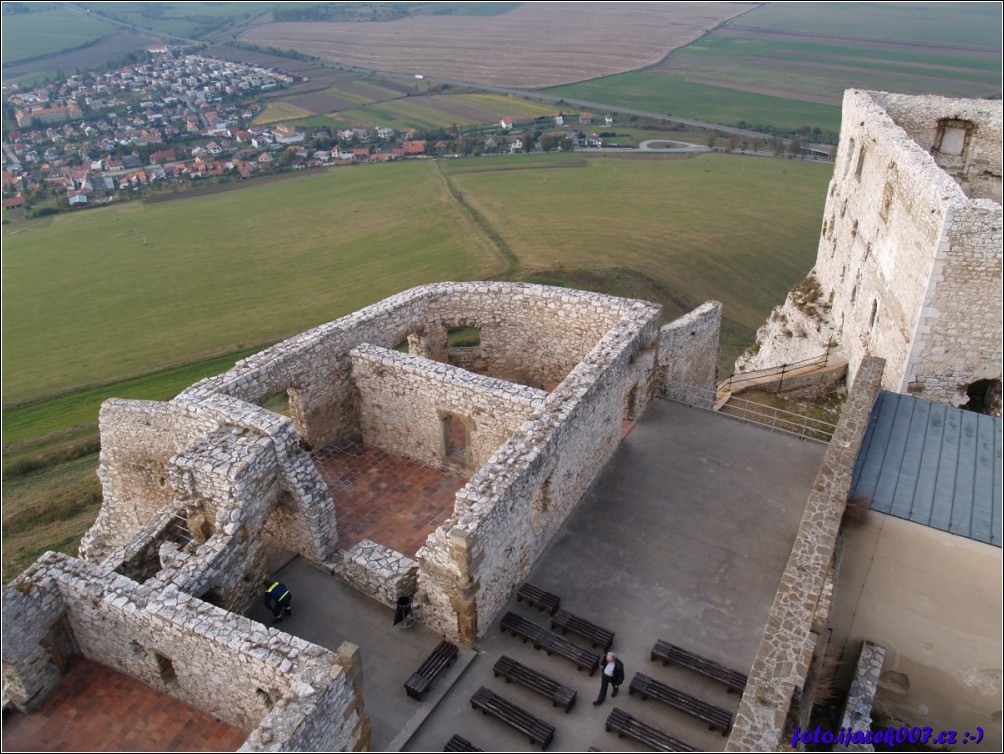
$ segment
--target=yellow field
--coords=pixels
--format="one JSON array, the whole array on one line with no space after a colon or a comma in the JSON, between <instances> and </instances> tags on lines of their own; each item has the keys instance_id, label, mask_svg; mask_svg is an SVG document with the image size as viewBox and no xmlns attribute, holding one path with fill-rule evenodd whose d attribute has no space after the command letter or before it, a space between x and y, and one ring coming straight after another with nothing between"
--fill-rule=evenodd
<instances>
[{"instance_id":1,"label":"yellow field","mask_svg":"<svg viewBox=\"0 0 1004 754\"><path fill-rule=\"evenodd\" d=\"M625 3L527 3L499 16L419 16L391 22L323 23L275 23L256 27L242 36L243 41L262 46L292 48L328 61L363 67L517 87L542 87L584 80L637 69L657 63L676 48L687 45L721 23L755 6L736 3Z\"/></svg>"},{"instance_id":2,"label":"yellow field","mask_svg":"<svg viewBox=\"0 0 1004 754\"><path fill-rule=\"evenodd\" d=\"M256 116L252 122L255 125L263 125L308 117L314 114L310 111L286 102L271 102L266 105L265 110Z\"/></svg>"}]
</instances>

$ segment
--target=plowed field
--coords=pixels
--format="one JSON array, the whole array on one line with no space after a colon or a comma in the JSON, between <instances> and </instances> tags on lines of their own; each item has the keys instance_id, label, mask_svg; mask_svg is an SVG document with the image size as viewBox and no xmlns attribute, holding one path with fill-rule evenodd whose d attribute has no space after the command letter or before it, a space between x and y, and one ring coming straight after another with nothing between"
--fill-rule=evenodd
<instances>
[{"instance_id":1,"label":"plowed field","mask_svg":"<svg viewBox=\"0 0 1004 754\"><path fill-rule=\"evenodd\" d=\"M624 3L527 3L510 12L494 17L435 16L410 18L392 22L338 23L274 23L254 28L241 38L256 45L290 48L333 62L383 70L413 72L435 77L519 87L541 87L582 80L640 68L658 62L674 49L689 43L725 21L751 9L751 5L735 3Z\"/></svg>"}]
</instances>

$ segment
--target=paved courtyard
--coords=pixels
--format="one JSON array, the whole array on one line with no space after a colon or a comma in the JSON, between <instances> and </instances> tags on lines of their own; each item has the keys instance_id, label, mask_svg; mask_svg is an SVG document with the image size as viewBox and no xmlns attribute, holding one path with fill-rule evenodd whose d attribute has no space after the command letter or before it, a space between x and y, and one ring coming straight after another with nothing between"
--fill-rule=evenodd
<instances>
[{"instance_id":1,"label":"paved courtyard","mask_svg":"<svg viewBox=\"0 0 1004 754\"><path fill-rule=\"evenodd\" d=\"M717 684L683 670L649 662L649 650L660 637L746 673L751 664L813 480L825 447L715 414L666 401L655 401L633 428L538 563L528 580L562 597L562 607L617 632L613 648L625 662L628 683L638 670L734 713L739 699ZM591 705L600 683L562 659L539 652L492 627L473 653L467 653L442 683L435 697L419 703L406 697L402 684L439 640L421 625L405 632L392 626L392 610L359 594L298 558L284 567L279 574L295 593L296 612L281 628L331 648L348 639L362 647L366 709L373 723L373 749L440 750L454 732L487 750L540 750L508 726L472 711L468 699L483 684L552 723L557 730L551 750L644 750L604 731L604 720L615 705L698 748L721 749L724 739L695 720L652 701L622 694L599 708ZM527 690L492 678L492 666L503 652L578 690L578 702L568 715ZM512 600L509 608L532 620L547 623L542 614ZM257 605L248 615L265 621L265 608Z\"/></svg>"}]
</instances>

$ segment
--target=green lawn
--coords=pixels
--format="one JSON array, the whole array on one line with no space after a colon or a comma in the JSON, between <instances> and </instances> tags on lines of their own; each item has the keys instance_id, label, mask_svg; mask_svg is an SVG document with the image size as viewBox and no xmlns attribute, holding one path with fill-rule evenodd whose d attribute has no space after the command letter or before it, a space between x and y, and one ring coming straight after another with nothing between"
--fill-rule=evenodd
<instances>
[{"instance_id":1,"label":"green lawn","mask_svg":"<svg viewBox=\"0 0 1004 754\"><path fill-rule=\"evenodd\" d=\"M55 9L21 14L17 13L3 15L2 62L7 63L75 48L100 39L116 32L116 27L92 15L66 8Z\"/></svg>"},{"instance_id":2,"label":"green lawn","mask_svg":"<svg viewBox=\"0 0 1004 754\"><path fill-rule=\"evenodd\" d=\"M620 74L577 84L546 89L547 93L569 98L605 103L610 105L733 126L743 121L752 127L769 126L779 129L797 129L805 125L835 132L839 130L840 110L839 106L819 104L688 82L680 77L652 71Z\"/></svg>"},{"instance_id":3,"label":"green lawn","mask_svg":"<svg viewBox=\"0 0 1004 754\"><path fill-rule=\"evenodd\" d=\"M467 221L446 197L441 179L431 165L411 162L397 165L336 168L300 178L196 198L146 205L136 202L55 217L51 225L26 223L4 238L3 359L3 402L9 404L81 386L130 377L236 350L250 344L273 341L337 317L413 285L436 280L479 277L498 268L498 264L467 231Z\"/></svg>"}]
</instances>

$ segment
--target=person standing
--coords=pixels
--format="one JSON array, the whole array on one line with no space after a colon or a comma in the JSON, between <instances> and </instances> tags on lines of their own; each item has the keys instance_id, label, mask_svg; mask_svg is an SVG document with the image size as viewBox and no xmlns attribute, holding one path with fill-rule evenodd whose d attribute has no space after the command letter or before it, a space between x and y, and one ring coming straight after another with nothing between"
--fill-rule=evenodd
<instances>
[{"instance_id":1,"label":"person standing","mask_svg":"<svg viewBox=\"0 0 1004 754\"><path fill-rule=\"evenodd\" d=\"M608 686L612 686L611 697L616 697L619 691L619 687L623 683L625 675L622 661L612 652L608 651L601 662L601 686L598 698L593 703L595 707L605 702Z\"/></svg>"},{"instance_id":2,"label":"person standing","mask_svg":"<svg viewBox=\"0 0 1004 754\"><path fill-rule=\"evenodd\" d=\"M273 615L273 623L277 623L282 621L284 616L291 616L291 611L292 594L281 582L275 581L265 583L269 584L265 590L264 599L266 607L272 611Z\"/></svg>"}]
</instances>

